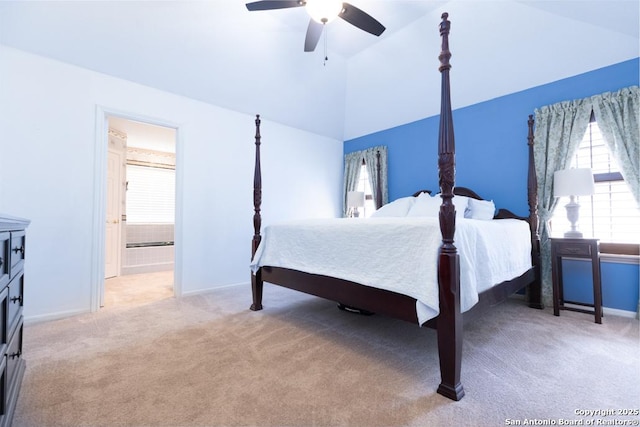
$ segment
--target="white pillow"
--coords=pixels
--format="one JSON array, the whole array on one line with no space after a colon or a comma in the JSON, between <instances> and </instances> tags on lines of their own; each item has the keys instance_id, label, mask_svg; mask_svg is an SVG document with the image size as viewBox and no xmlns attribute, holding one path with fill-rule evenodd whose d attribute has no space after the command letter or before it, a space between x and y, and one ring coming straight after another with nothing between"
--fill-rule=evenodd
<instances>
[{"instance_id":1,"label":"white pillow","mask_svg":"<svg viewBox=\"0 0 640 427\"><path fill-rule=\"evenodd\" d=\"M405 198L400 198L381 207L377 210L371 214L371 217L405 217L411 208L414 204L416 199L415 197L403 197Z\"/></svg>"},{"instance_id":2,"label":"white pillow","mask_svg":"<svg viewBox=\"0 0 640 427\"><path fill-rule=\"evenodd\" d=\"M455 207L456 213L456 219L464 218L468 216L465 215L468 208L468 203L469 197L463 196L454 195L452 201ZM439 206L442 202L441 194L439 193L432 198L439 200Z\"/></svg>"},{"instance_id":3,"label":"white pillow","mask_svg":"<svg viewBox=\"0 0 640 427\"><path fill-rule=\"evenodd\" d=\"M489 220L493 219L495 212L495 205L493 201L479 200L471 198L468 201L468 218L483 220Z\"/></svg>"},{"instance_id":4,"label":"white pillow","mask_svg":"<svg viewBox=\"0 0 640 427\"><path fill-rule=\"evenodd\" d=\"M453 203L456 208L456 218L462 218L466 217L468 210L469 206L469 202L471 198L464 196L455 195L453 199Z\"/></svg>"},{"instance_id":5,"label":"white pillow","mask_svg":"<svg viewBox=\"0 0 640 427\"><path fill-rule=\"evenodd\" d=\"M432 197L427 193L421 193L416 199L414 204L409 211L407 215L409 217L424 216L429 217L433 217L438 216L438 214L441 202L441 198Z\"/></svg>"}]
</instances>

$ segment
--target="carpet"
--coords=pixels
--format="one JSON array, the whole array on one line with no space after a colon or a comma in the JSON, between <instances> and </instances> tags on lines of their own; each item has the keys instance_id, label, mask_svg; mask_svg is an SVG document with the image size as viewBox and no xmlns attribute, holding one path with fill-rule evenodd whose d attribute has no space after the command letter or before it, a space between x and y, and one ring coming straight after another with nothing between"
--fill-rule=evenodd
<instances>
[{"instance_id":1,"label":"carpet","mask_svg":"<svg viewBox=\"0 0 640 427\"><path fill-rule=\"evenodd\" d=\"M603 417L580 415L580 410L639 408L640 384L640 338L637 320L606 315L601 326L593 323L593 316L568 311L555 318L550 310L529 309L521 299L507 300L464 329L462 380L467 395L458 403L438 395L439 373L435 331L377 315L363 316L338 310L335 303L266 284L263 311L250 312L250 288L232 286L201 295L167 299L136 307L122 307L24 327L24 356L27 368L14 419L14 426L476 426L516 425L527 420L580 421L595 420ZM608 420L640 420L636 417L616 415Z\"/></svg>"}]
</instances>

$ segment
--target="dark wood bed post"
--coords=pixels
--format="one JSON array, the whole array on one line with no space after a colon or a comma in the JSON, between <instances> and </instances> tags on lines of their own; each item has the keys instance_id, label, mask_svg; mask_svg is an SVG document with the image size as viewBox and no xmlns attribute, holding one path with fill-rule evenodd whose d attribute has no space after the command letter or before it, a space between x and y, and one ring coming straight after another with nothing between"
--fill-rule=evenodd
<instances>
[{"instance_id":1,"label":"dark wood bed post","mask_svg":"<svg viewBox=\"0 0 640 427\"><path fill-rule=\"evenodd\" d=\"M529 287L529 306L533 308L543 309L544 305L542 301L541 267L540 252L540 241L538 232L539 226L539 221L537 208L538 198L537 178L535 170L534 151L534 120L533 115L529 115L528 122L528 189L529 219L532 241L531 240L532 250L532 263L535 273L535 280Z\"/></svg>"},{"instance_id":2,"label":"dark wood bed post","mask_svg":"<svg viewBox=\"0 0 640 427\"><path fill-rule=\"evenodd\" d=\"M253 194L254 212L253 219L254 229L254 233L252 241L252 259L261 241L261 216L260 211L262 195L261 170L260 147L261 142L260 127L260 116L256 115L255 123L256 127L255 140L255 156L254 179L254 190ZM256 274L251 273L251 279L253 302L250 309L254 311L262 310L263 283L261 270L258 270Z\"/></svg>"},{"instance_id":3,"label":"dark wood bed post","mask_svg":"<svg viewBox=\"0 0 640 427\"><path fill-rule=\"evenodd\" d=\"M441 77L441 106L438 147L439 182L442 200L439 215L440 227L442 235L442 244L439 250L438 271L440 313L437 319L437 334L441 375L441 382L437 391L444 396L457 401L464 397L464 390L460 381L462 350L462 314L460 308L460 267L458 251L454 244L455 222L455 207L452 201L455 182L455 146L450 94L449 71L451 67L449 61L451 56L448 39L450 28L448 13L443 13L440 28L442 40L442 50L439 56Z\"/></svg>"},{"instance_id":4,"label":"dark wood bed post","mask_svg":"<svg viewBox=\"0 0 640 427\"><path fill-rule=\"evenodd\" d=\"M379 209L383 204L382 196L381 179L381 154L379 149L376 154L377 165L376 166L377 171L376 174L377 183L376 194L376 199L375 201L376 209Z\"/></svg>"}]
</instances>

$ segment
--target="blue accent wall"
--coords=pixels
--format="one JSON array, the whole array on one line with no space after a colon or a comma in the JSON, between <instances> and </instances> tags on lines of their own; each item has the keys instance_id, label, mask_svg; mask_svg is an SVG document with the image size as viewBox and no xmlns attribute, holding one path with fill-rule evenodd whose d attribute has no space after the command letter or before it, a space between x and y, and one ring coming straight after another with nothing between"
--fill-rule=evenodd
<instances>
[{"instance_id":1,"label":"blue accent wall","mask_svg":"<svg viewBox=\"0 0 640 427\"><path fill-rule=\"evenodd\" d=\"M640 84L640 58L631 60L459 109L453 111L456 152L456 185L472 188L485 199L492 199L498 208L506 208L522 216L528 216L527 189L527 167L528 163L527 130L527 118L537 108L567 100L579 99L629 86ZM344 154L378 145L386 145L388 149L389 200L407 196L420 189L428 189L438 193L437 158L437 147L439 116L435 116L349 140L344 143ZM638 303L638 265L607 263L602 264L603 301L605 306L622 310L635 311ZM582 280L579 272L569 269L565 276L565 292L580 292ZM451 69L451 85L452 101L455 106L455 68ZM483 84L480 77L477 84Z\"/></svg>"},{"instance_id":2,"label":"blue accent wall","mask_svg":"<svg viewBox=\"0 0 640 427\"><path fill-rule=\"evenodd\" d=\"M597 94L639 84L639 58L631 60L569 78L454 110L453 115L456 146L456 185L472 188L484 199L493 199L498 207L509 209L522 216L528 215L527 192L527 167L528 161L527 138L527 120L536 108L566 100L585 98ZM414 122L346 141L344 145L344 154L378 145L386 145L388 149L389 200L410 195L420 189L429 189L438 193L437 158L437 147L439 116L433 116ZM452 101L455 105L455 69L451 70Z\"/></svg>"},{"instance_id":3,"label":"blue accent wall","mask_svg":"<svg viewBox=\"0 0 640 427\"><path fill-rule=\"evenodd\" d=\"M601 274L603 306L632 312L637 310L639 291L639 269L638 265L605 262L601 262ZM591 262L583 260L568 260L563 260L564 294L565 300L593 304L593 287Z\"/></svg>"}]
</instances>

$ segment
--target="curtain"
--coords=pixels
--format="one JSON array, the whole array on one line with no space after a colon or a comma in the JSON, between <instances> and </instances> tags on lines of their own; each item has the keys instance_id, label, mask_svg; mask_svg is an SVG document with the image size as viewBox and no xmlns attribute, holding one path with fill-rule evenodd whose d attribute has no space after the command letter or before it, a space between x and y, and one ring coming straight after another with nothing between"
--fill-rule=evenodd
<instances>
[{"instance_id":1,"label":"curtain","mask_svg":"<svg viewBox=\"0 0 640 427\"><path fill-rule=\"evenodd\" d=\"M609 92L591 97L596 119L610 150L620 166L622 176L631 189L637 203L640 205L640 89L636 85L613 93Z\"/></svg>"},{"instance_id":2,"label":"curtain","mask_svg":"<svg viewBox=\"0 0 640 427\"><path fill-rule=\"evenodd\" d=\"M594 113L607 145L620 166L622 176L629 186L637 203L640 204L640 94L639 86L632 86L613 93L609 92L592 97ZM640 300L638 304L636 317L640 319Z\"/></svg>"},{"instance_id":3,"label":"curtain","mask_svg":"<svg viewBox=\"0 0 640 427\"><path fill-rule=\"evenodd\" d=\"M348 191L356 191L360 175L360 171L364 160L369 177L369 181L373 194L375 206L381 206L388 202L387 167L387 146L377 146L363 150L346 154L344 158L344 177L343 210L343 216L346 217L348 213L347 198ZM378 174L377 169L377 153L380 152L380 184L377 179ZM378 187L380 185L382 196L382 202L378 201L376 196Z\"/></svg>"},{"instance_id":4,"label":"curtain","mask_svg":"<svg viewBox=\"0 0 640 427\"><path fill-rule=\"evenodd\" d=\"M585 133L589 123L592 107L589 99L572 101L565 101L535 110L534 151L534 162L538 185L538 209L540 225L541 261L541 274L543 298L545 305L552 305L552 300L551 262L550 257L550 231L548 225L557 203L556 199L553 194L553 176L555 171L567 168Z\"/></svg>"},{"instance_id":5,"label":"curtain","mask_svg":"<svg viewBox=\"0 0 640 427\"><path fill-rule=\"evenodd\" d=\"M373 193L374 203L377 209L388 202L387 171L387 146L378 146L364 150L363 154L371 188ZM378 161L377 154L380 153L380 182L378 182ZM381 191L382 200L378 200L378 187L380 187Z\"/></svg>"},{"instance_id":6,"label":"curtain","mask_svg":"<svg viewBox=\"0 0 640 427\"><path fill-rule=\"evenodd\" d=\"M355 152L346 154L344 158L344 183L343 206L343 217L347 217L348 213L347 198L348 191L355 191L357 188L362 163L363 159L363 155L361 151Z\"/></svg>"}]
</instances>

